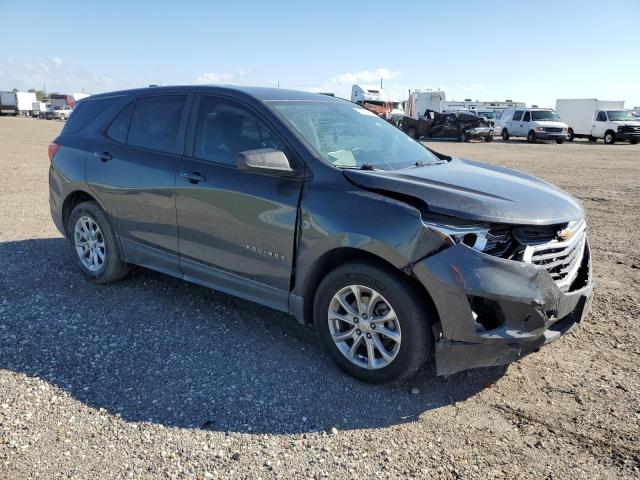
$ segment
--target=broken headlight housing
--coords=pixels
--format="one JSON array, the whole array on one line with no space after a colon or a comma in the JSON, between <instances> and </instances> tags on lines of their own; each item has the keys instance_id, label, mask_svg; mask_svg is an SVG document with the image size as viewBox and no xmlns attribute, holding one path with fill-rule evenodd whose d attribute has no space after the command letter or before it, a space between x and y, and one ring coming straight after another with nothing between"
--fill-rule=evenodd
<instances>
[{"instance_id":1,"label":"broken headlight housing","mask_svg":"<svg viewBox=\"0 0 640 480\"><path fill-rule=\"evenodd\" d=\"M504 257L506 258L513 248L514 241L510 231L505 226L499 225L447 225L432 223L425 221L425 225L432 231L450 245L454 245L458 243L462 243L480 252L495 256Z\"/></svg>"}]
</instances>

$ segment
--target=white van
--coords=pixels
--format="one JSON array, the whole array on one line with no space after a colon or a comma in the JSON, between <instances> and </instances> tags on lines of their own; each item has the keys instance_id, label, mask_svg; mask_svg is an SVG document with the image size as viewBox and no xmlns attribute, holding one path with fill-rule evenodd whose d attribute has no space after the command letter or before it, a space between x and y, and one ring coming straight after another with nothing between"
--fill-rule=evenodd
<instances>
[{"instance_id":1,"label":"white van","mask_svg":"<svg viewBox=\"0 0 640 480\"><path fill-rule=\"evenodd\" d=\"M512 137L526 137L529 143L534 143L538 140L554 140L559 144L564 143L567 133L567 124L563 123L557 113L551 109L531 108L507 110L502 114L500 121L501 135L503 140L507 141Z\"/></svg>"},{"instance_id":2,"label":"white van","mask_svg":"<svg viewBox=\"0 0 640 480\"><path fill-rule=\"evenodd\" d=\"M556 104L556 109L569 126L567 138L570 142L575 138L588 138L590 142L595 142L600 138L604 139L606 144L612 144L618 141L628 140L631 144L637 144L640 140L640 122L628 111L624 110L624 101L604 101L596 99L557 99Z\"/></svg>"}]
</instances>

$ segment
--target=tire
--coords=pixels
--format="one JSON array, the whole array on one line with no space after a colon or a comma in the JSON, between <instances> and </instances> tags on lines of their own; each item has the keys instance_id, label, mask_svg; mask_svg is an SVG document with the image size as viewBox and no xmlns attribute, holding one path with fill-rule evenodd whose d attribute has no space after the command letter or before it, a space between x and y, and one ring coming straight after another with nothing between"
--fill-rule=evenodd
<instances>
[{"instance_id":1,"label":"tire","mask_svg":"<svg viewBox=\"0 0 640 480\"><path fill-rule=\"evenodd\" d=\"M631 139L633 140L629 140L629 141L631 145L635 145L638 144L639 140L637 139Z\"/></svg>"},{"instance_id":2,"label":"tire","mask_svg":"<svg viewBox=\"0 0 640 480\"><path fill-rule=\"evenodd\" d=\"M501 135L504 142L509 141L510 136L507 129L505 129L507 128L503 129Z\"/></svg>"},{"instance_id":3,"label":"tire","mask_svg":"<svg viewBox=\"0 0 640 480\"><path fill-rule=\"evenodd\" d=\"M412 126L411 126L407 128L406 132L411 138L416 139L418 137L416 128Z\"/></svg>"},{"instance_id":4,"label":"tire","mask_svg":"<svg viewBox=\"0 0 640 480\"><path fill-rule=\"evenodd\" d=\"M615 136L614 132L610 131L607 131L604 136L604 140L605 144L611 145L615 143Z\"/></svg>"},{"instance_id":5,"label":"tire","mask_svg":"<svg viewBox=\"0 0 640 480\"><path fill-rule=\"evenodd\" d=\"M556 138L556 142L557 144L561 144L565 143L565 138L558 138L557 140Z\"/></svg>"},{"instance_id":6,"label":"tire","mask_svg":"<svg viewBox=\"0 0 640 480\"><path fill-rule=\"evenodd\" d=\"M320 339L332 360L343 370L354 377L367 383L378 384L403 381L414 375L433 352L433 338L430 327L435 315L423 302L424 292L419 291L397 272L389 268L375 266L368 263L355 262L342 265L329 273L321 282L314 300L314 324ZM380 296L374 307L377 316L358 315L353 286L361 293L361 300L370 300L373 292ZM388 317L397 319L383 323L369 323L370 319ZM351 321L330 319L331 311ZM333 337L341 333L347 334L344 340L336 342ZM381 333L383 330L398 337L399 342ZM355 344L357 345L353 359L346 358ZM382 357L378 344L387 352L387 358ZM343 302L337 301L337 295L343 295ZM345 309L344 305L350 306L350 310Z\"/></svg>"},{"instance_id":7,"label":"tire","mask_svg":"<svg viewBox=\"0 0 640 480\"><path fill-rule=\"evenodd\" d=\"M574 131L570 128L569 128L566 135L566 140L570 142L574 141L575 137Z\"/></svg>"},{"instance_id":8,"label":"tire","mask_svg":"<svg viewBox=\"0 0 640 480\"><path fill-rule=\"evenodd\" d=\"M531 144L536 143L536 137L535 132L531 131L530 130L527 136L527 142Z\"/></svg>"},{"instance_id":9,"label":"tire","mask_svg":"<svg viewBox=\"0 0 640 480\"><path fill-rule=\"evenodd\" d=\"M82 272L89 281L100 284L118 280L127 275L128 269L122 258L121 252L113 230L106 215L96 202L92 201L79 203L73 210L69 218L67 229L67 236L75 259ZM90 250L84 261L81 257L81 251L86 252ZM80 243L89 244L92 246L83 247Z\"/></svg>"},{"instance_id":10,"label":"tire","mask_svg":"<svg viewBox=\"0 0 640 480\"><path fill-rule=\"evenodd\" d=\"M588 139L588 141L593 143L597 142L598 139L597 138L593 136L589 136Z\"/></svg>"},{"instance_id":11,"label":"tire","mask_svg":"<svg viewBox=\"0 0 640 480\"><path fill-rule=\"evenodd\" d=\"M67 120L66 119L65 115L63 114L60 115L60 120L63 121Z\"/></svg>"},{"instance_id":12,"label":"tire","mask_svg":"<svg viewBox=\"0 0 640 480\"><path fill-rule=\"evenodd\" d=\"M491 135L489 135L485 137L485 142L493 142L493 136Z\"/></svg>"}]
</instances>

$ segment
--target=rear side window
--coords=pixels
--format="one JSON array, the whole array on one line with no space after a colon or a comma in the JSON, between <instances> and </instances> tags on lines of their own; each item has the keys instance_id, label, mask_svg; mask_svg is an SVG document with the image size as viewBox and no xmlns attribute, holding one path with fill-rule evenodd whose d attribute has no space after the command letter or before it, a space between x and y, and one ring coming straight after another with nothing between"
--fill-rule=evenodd
<instances>
[{"instance_id":1,"label":"rear side window","mask_svg":"<svg viewBox=\"0 0 640 480\"><path fill-rule=\"evenodd\" d=\"M513 116L513 120L516 121L520 121L522 118L523 111L516 111Z\"/></svg>"},{"instance_id":2,"label":"rear side window","mask_svg":"<svg viewBox=\"0 0 640 480\"><path fill-rule=\"evenodd\" d=\"M75 133L81 130L115 102L119 97L108 97L91 100L85 100L78 102L66 122L61 134Z\"/></svg>"},{"instance_id":3,"label":"rear side window","mask_svg":"<svg viewBox=\"0 0 640 480\"><path fill-rule=\"evenodd\" d=\"M118 114L107 129L106 133L109 138L119 143L126 143L129 126L134 103L131 103Z\"/></svg>"},{"instance_id":4,"label":"rear side window","mask_svg":"<svg viewBox=\"0 0 640 480\"><path fill-rule=\"evenodd\" d=\"M128 145L140 147L170 153L175 153L178 130L186 98L186 95L165 95L141 98L136 101L130 124L127 140Z\"/></svg>"}]
</instances>

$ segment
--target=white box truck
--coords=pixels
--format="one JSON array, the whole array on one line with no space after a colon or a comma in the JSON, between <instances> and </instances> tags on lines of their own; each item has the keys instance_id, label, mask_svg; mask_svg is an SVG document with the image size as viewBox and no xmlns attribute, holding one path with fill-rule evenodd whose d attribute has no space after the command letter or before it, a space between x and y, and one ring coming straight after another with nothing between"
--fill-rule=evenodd
<instances>
[{"instance_id":1,"label":"white box truck","mask_svg":"<svg viewBox=\"0 0 640 480\"><path fill-rule=\"evenodd\" d=\"M24 116L31 115L32 105L36 100L36 94L29 92L0 92L0 114L22 115Z\"/></svg>"},{"instance_id":2,"label":"white box truck","mask_svg":"<svg viewBox=\"0 0 640 480\"><path fill-rule=\"evenodd\" d=\"M429 91L418 91L410 92L406 110L408 116L415 118L418 118L424 115L427 110L442 113L446 107L446 96L444 91L436 90L438 91L427 90Z\"/></svg>"},{"instance_id":3,"label":"white box truck","mask_svg":"<svg viewBox=\"0 0 640 480\"><path fill-rule=\"evenodd\" d=\"M608 144L627 140L632 144L637 144L640 140L640 122L632 116L630 112L624 110L624 101L607 101L595 99L557 99L556 104L556 111L561 118L568 126L567 139L572 142L574 138L588 138L592 143L601 138Z\"/></svg>"}]
</instances>

